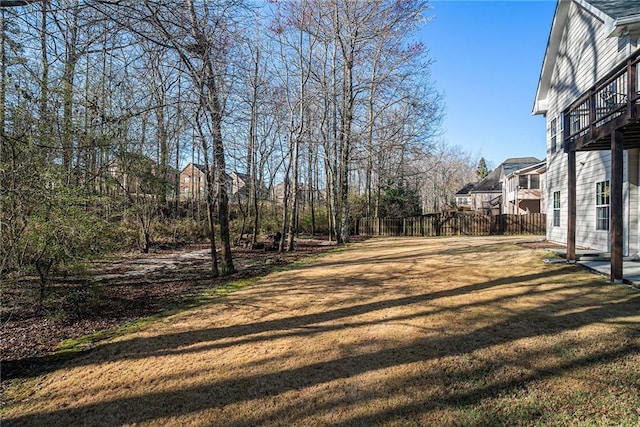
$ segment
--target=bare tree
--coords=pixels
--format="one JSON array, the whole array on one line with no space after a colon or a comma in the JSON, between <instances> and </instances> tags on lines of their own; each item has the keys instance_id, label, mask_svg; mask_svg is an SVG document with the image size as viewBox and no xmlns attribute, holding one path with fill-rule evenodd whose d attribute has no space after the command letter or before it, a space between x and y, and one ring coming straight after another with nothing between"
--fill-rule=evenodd
<instances>
[{"instance_id":1,"label":"bare tree","mask_svg":"<svg viewBox=\"0 0 640 427\"><path fill-rule=\"evenodd\" d=\"M207 121L206 126L211 139L212 166L214 170L215 181L211 183L211 187L215 187L216 201L208 206L212 212L217 208L220 231L222 264L220 266L220 274L225 275L233 273L235 269L232 258L228 207L229 199L225 183L226 171L225 146L222 131L225 114L225 88L227 73L228 57L234 46L234 32L237 28L235 20L240 11L240 2L232 0L223 1L211 6L206 2L196 4L193 0L177 1L161 1L147 0L141 5L135 5L128 9L116 8L121 14L121 21L127 25L128 29L147 41L169 48L175 52L197 91L198 102ZM203 156L209 156L209 150L205 150L203 145Z\"/></svg>"}]
</instances>

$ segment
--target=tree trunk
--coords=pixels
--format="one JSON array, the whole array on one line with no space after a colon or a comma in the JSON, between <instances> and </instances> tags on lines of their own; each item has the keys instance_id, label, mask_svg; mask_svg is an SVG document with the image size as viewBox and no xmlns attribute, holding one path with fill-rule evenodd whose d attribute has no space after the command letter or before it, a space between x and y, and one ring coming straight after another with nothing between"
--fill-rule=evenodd
<instances>
[{"instance_id":1,"label":"tree trunk","mask_svg":"<svg viewBox=\"0 0 640 427\"><path fill-rule=\"evenodd\" d=\"M288 226L288 211L289 195L290 187L289 180L290 166L288 166L286 170L283 189L283 206L282 223L280 239L278 245L278 251L283 252L285 248L286 233Z\"/></svg>"},{"instance_id":2,"label":"tree trunk","mask_svg":"<svg viewBox=\"0 0 640 427\"><path fill-rule=\"evenodd\" d=\"M314 151L311 145L311 138L309 138L308 168L308 177L309 195L308 199L309 203L311 220L311 236L314 237L316 233L315 214L315 190L317 187L317 165L314 160L317 159L317 153L314 157Z\"/></svg>"},{"instance_id":3,"label":"tree trunk","mask_svg":"<svg viewBox=\"0 0 640 427\"><path fill-rule=\"evenodd\" d=\"M341 169L340 184L341 222L339 226L340 228L339 243L347 243L349 240L349 202L348 198L349 194L349 174L351 139L351 129L353 113L353 59L355 52L352 46L349 55L347 56L344 68L343 97L341 131L339 135L339 144L341 148L341 158L340 171Z\"/></svg>"},{"instance_id":4,"label":"tree trunk","mask_svg":"<svg viewBox=\"0 0 640 427\"><path fill-rule=\"evenodd\" d=\"M250 241L252 249L256 245L259 225L258 192L257 167L257 134L258 96L260 49L256 49L252 81L251 114L250 120L248 160L247 169L249 189L248 195L247 208L248 213L252 212L253 216L252 235Z\"/></svg>"},{"instance_id":5,"label":"tree trunk","mask_svg":"<svg viewBox=\"0 0 640 427\"><path fill-rule=\"evenodd\" d=\"M71 182L73 169L72 163L74 155L73 138L73 98L75 71L79 55L77 51L78 23L78 4L76 3L72 6L72 21L69 26L69 32L66 38L66 45L65 60L62 78L63 100L62 158L63 162L63 167L67 174L67 182Z\"/></svg>"},{"instance_id":6,"label":"tree trunk","mask_svg":"<svg viewBox=\"0 0 640 427\"><path fill-rule=\"evenodd\" d=\"M199 118L199 113L196 113L196 122L199 135L204 153L204 159L206 186L207 217L209 228L210 251L212 278L218 277L220 274L217 258L217 254L215 232L215 212L214 208L215 204L214 197L214 182L213 171L209 163L209 149ZM194 180L193 175L190 180L190 184Z\"/></svg>"},{"instance_id":7,"label":"tree trunk","mask_svg":"<svg viewBox=\"0 0 640 427\"><path fill-rule=\"evenodd\" d=\"M218 218L220 229L220 236L222 245L221 250L222 265L220 271L223 276L231 274L235 272L232 256L228 205L229 201L226 183L226 165L221 128L222 123L221 106L218 96L216 83L213 75L210 75L210 82L209 87L212 111L211 110L213 133L213 152L214 164L216 171L216 180L218 208Z\"/></svg>"},{"instance_id":8,"label":"tree trunk","mask_svg":"<svg viewBox=\"0 0 640 427\"><path fill-rule=\"evenodd\" d=\"M0 143L5 144L5 135L6 126L5 119L6 97L6 87L7 65L8 60L7 49L7 26L5 9L0 9ZM0 150L0 157L2 154L2 150Z\"/></svg>"},{"instance_id":9,"label":"tree trunk","mask_svg":"<svg viewBox=\"0 0 640 427\"><path fill-rule=\"evenodd\" d=\"M298 174L299 142L297 137L293 143L292 162L292 171L293 173L291 189L291 201L292 199L288 229L288 234L287 251L294 251L294 243L296 231L298 207Z\"/></svg>"},{"instance_id":10,"label":"tree trunk","mask_svg":"<svg viewBox=\"0 0 640 427\"><path fill-rule=\"evenodd\" d=\"M204 105L209 116L212 134L213 163L216 171L215 178L215 184L217 192L218 218L220 230L222 264L219 272L224 276L235 272L232 256L228 206L229 202L226 184L226 165L224 145L222 134L223 109L220 88L222 84L216 77L215 67L212 62L215 56L211 46L212 41L202 32L200 20L196 16L193 0L188 0L187 4L189 8L191 31L199 50L198 55L203 64L202 74L193 76L196 81L201 81L203 85L201 89L201 101L204 101ZM190 62L186 60L192 71L196 70ZM206 1L203 5L206 14L208 9ZM209 154L205 151L205 160ZM184 59L185 52L180 52Z\"/></svg>"}]
</instances>

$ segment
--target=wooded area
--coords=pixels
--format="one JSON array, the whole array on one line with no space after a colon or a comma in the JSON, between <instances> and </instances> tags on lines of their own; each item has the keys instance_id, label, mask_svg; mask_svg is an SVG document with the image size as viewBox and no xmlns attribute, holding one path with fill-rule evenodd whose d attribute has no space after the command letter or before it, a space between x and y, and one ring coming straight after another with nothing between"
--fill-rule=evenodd
<instances>
[{"instance_id":1,"label":"wooded area","mask_svg":"<svg viewBox=\"0 0 640 427\"><path fill-rule=\"evenodd\" d=\"M494 235L522 235L531 234L544 235L546 230L546 214L536 213L524 215L507 214L495 215L484 215L476 213L469 214L465 213L452 212L448 213L433 214L407 218L363 218L357 221L355 233L362 236L397 236L426 237L467 235L471 236Z\"/></svg>"},{"instance_id":2,"label":"wooded area","mask_svg":"<svg viewBox=\"0 0 640 427\"><path fill-rule=\"evenodd\" d=\"M145 253L158 243L174 244L205 239L210 240L212 277L235 272L231 248L237 242L257 247L260 239L279 237L278 250L294 250L297 233L325 234L340 243L348 241L353 217L390 215L409 216L451 205L454 192L473 177L474 161L460 149L437 141L444 102L430 80L428 48L414 41L416 30L429 20L427 0L376 0L360 2L345 0L274 0L260 7L249 1L144 0L132 2L40 0L0 8L0 139L0 271L4 282L37 272L44 292L50 274L84 268L83 261L136 246ZM180 172L188 163L201 164L206 172L203 200L197 200L180 183ZM243 192L234 198L226 182L233 171L246 177ZM277 184L282 188L280 199L273 196Z\"/></svg>"}]
</instances>

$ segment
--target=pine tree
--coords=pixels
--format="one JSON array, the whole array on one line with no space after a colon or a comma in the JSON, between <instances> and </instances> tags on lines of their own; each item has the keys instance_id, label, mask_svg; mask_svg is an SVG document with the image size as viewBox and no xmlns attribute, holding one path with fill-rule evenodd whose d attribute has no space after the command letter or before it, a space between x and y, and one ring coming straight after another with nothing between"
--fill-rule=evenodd
<instances>
[{"instance_id":1,"label":"pine tree","mask_svg":"<svg viewBox=\"0 0 640 427\"><path fill-rule=\"evenodd\" d=\"M487 166L487 165L485 160L483 156L479 161L476 170L476 175L480 181L481 180L484 179L491 171Z\"/></svg>"}]
</instances>

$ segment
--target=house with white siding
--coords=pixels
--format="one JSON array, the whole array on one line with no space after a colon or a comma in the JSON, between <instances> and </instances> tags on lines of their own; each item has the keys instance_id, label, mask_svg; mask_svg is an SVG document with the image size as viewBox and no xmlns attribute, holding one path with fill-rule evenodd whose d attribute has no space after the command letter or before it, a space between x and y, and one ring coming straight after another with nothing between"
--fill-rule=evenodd
<instances>
[{"instance_id":1,"label":"house with white siding","mask_svg":"<svg viewBox=\"0 0 640 427\"><path fill-rule=\"evenodd\" d=\"M470 191L474 188L477 183L473 182L471 183L467 183L464 187L457 191L455 195L456 205L457 209L462 211L467 210L471 210L471 196Z\"/></svg>"},{"instance_id":2,"label":"house with white siding","mask_svg":"<svg viewBox=\"0 0 640 427\"><path fill-rule=\"evenodd\" d=\"M546 210L547 214L547 240L567 244L567 259L574 262L576 245L611 253L611 277L614 282L622 279L622 258L640 253L639 221L640 149L640 102L639 98L640 28L640 0L559 0L556 7L535 98L533 114L545 116L547 127Z\"/></svg>"}]
</instances>

